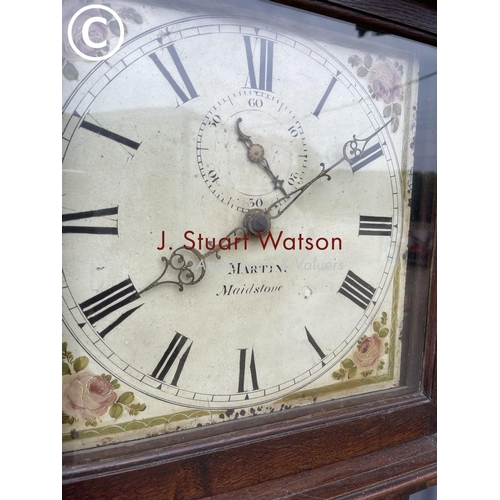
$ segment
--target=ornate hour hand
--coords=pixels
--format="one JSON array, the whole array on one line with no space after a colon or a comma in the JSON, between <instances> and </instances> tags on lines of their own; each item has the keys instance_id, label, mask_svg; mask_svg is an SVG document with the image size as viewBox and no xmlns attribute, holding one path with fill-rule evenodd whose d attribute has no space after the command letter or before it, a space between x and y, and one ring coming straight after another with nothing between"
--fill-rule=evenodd
<instances>
[{"instance_id":1,"label":"ornate hour hand","mask_svg":"<svg viewBox=\"0 0 500 500\"><path fill-rule=\"evenodd\" d=\"M194 285L200 282L206 274L206 259L214 253L217 259L221 259L219 252L223 249L217 244L214 249L206 252L202 253L196 249L187 249L183 246L178 248L173 251L169 258L162 256L161 259L165 264L165 268L159 277L138 293L141 295L147 291L159 285L170 284L179 286L179 291L183 291L184 286ZM229 242L229 247L238 245L236 244L247 236L247 230L242 227L237 227L227 234L226 238ZM167 272L170 272L170 278L167 278ZM231 243L231 237L234 237Z\"/></svg>"},{"instance_id":2,"label":"ornate hour hand","mask_svg":"<svg viewBox=\"0 0 500 500\"><path fill-rule=\"evenodd\" d=\"M343 157L326 169L325 164L321 162L322 171L314 178L306 184L289 194L281 198L269 206L265 211L265 215L269 222L273 219L277 218L283 214L308 188L322 177L327 177L329 181L331 178L328 173L343 162L346 161L352 166L357 163L369 153L370 149L366 150L368 144L377 134L391 123L393 119L391 119L365 139L357 139L355 134L352 139L347 141L343 147Z\"/></svg>"},{"instance_id":3,"label":"ornate hour hand","mask_svg":"<svg viewBox=\"0 0 500 500\"><path fill-rule=\"evenodd\" d=\"M275 189L279 189L286 197L287 194L283 187L283 180L279 179L272 171L264 155L265 153L264 148L259 144L255 144L251 141L251 137L242 132L239 125L242 121L241 116L236 123L236 127L238 135L238 139L244 144L248 152L248 156L251 161L259 164L268 174L271 178Z\"/></svg>"}]
</instances>

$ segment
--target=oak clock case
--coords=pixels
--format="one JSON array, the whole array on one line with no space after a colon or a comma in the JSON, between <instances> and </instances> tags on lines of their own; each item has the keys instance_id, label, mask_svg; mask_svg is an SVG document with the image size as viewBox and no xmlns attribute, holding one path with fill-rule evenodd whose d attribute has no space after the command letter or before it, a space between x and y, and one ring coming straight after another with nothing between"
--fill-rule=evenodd
<instances>
[{"instance_id":1,"label":"oak clock case","mask_svg":"<svg viewBox=\"0 0 500 500\"><path fill-rule=\"evenodd\" d=\"M171 8L122 2L115 8L127 25L124 45L105 62L66 61L63 95L63 447L66 451L131 440L396 387L400 382L402 313L408 243L409 193L418 70L413 54L362 42L339 31L311 30L286 13L270 22L259 3L174 3Z\"/></svg>"}]
</instances>

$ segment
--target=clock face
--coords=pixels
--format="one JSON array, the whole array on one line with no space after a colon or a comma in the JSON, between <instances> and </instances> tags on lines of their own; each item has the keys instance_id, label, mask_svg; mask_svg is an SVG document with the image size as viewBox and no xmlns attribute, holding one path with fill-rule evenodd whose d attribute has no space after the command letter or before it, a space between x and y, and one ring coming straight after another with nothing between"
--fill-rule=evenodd
<instances>
[{"instance_id":1,"label":"clock face","mask_svg":"<svg viewBox=\"0 0 500 500\"><path fill-rule=\"evenodd\" d=\"M296 21L270 22L258 11L243 10L233 2L202 11L205 5L185 4L171 9L132 3L117 14L130 22L124 44L106 61L66 62L63 115L63 430L104 428L108 422L147 422L195 409L197 418L185 418L184 428L210 422L223 412L244 414L272 411L284 401L311 405L319 394L330 399L399 385L398 316L403 298L407 225L407 171L411 165L410 126L417 90L409 85L417 71L411 56L353 42L348 36L312 38ZM77 80L66 78L79 69L84 74ZM122 430L121 440L139 436Z\"/></svg>"}]
</instances>

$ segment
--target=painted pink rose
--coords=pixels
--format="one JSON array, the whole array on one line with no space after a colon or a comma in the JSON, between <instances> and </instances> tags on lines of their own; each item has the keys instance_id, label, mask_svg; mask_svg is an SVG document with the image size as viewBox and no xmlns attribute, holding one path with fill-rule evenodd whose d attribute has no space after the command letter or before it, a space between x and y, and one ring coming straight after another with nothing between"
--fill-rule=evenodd
<instances>
[{"instance_id":1,"label":"painted pink rose","mask_svg":"<svg viewBox=\"0 0 500 500\"><path fill-rule=\"evenodd\" d=\"M372 369L376 367L380 358L385 352L385 348L384 343L377 333L375 333L370 337L364 339L358 347L358 349L353 356L354 362L360 367L368 369Z\"/></svg>"},{"instance_id":2,"label":"painted pink rose","mask_svg":"<svg viewBox=\"0 0 500 500\"><path fill-rule=\"evenodd\" d=\"M388 62L383 60L376 60L373 64L370 70L369 79L371 86L376 97L383 100L385 104L390 104L400 95L401 89L401 76L394 66Z\"/></svg>"},{"instance_id":3,"label":"painted pink rose","mask_svg":"<svg viewBox=\"0 0 500 500\"><path fill-rule=\"evenodd\" d=\"M97 376L90 373L79 372L72 375L67 375L63 377L63 410L67 415L89 419L101 416L116 402L117 396L111 383L100 376Z\"/></svg>"},{"instance_id":4,"label":"painted pink rose","mask_svg":"<svg viewBox=\"0 0 500 500\"><path fill-rule=\"evenodd\" d=\"M89 19L97 16L102 17L97 9L89 9L78 16L74 23L72 28L73 40L77 48L84 54L93 57L97 55L101 49L91 48L84 42L82 32L84 23ZM65 18L62 23L63 31L62 35L63 45L62 55L65 59L72 60L78 59L79 57L70 45L68 39L68 29L69 23L74 13L73 12ZM89 27L89 37L92 42L96 43L100 43L108 39L108 30L105 24L98 22L93 22Z\"/></svg>"}]
</instances>

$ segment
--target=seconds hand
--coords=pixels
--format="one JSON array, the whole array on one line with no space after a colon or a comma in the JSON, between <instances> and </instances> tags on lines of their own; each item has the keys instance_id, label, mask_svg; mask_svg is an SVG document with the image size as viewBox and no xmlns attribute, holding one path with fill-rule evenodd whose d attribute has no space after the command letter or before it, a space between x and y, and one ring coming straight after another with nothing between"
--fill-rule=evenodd
<instances>
[{"instance_id":1,"label":"seconds hand","mask_svg":"<svg viewBox=\"0 0 500 500\"><path fill-rule=\"evenodd\" d=\"M251 141L251 137L243 133L240 128L239 123L243 121L241 117L236 121L236 127L238 135L238 139L244 144L248 151L248 156L251 161L259 164L268 174L271 178L275 189L279 189L286 197L287 194L283 187L283 180L279 179L272 171L267 160L264 156L265 152L264 148L259 144L255 144Z\"/></svg>"}]
</instances>

